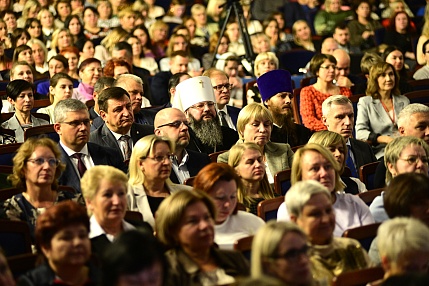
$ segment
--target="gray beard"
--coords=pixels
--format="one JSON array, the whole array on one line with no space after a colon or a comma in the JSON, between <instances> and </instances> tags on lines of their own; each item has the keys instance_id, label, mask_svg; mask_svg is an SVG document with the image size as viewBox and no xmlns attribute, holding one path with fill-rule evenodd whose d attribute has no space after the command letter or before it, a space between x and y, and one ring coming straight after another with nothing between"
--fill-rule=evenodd
<instances>
[{"instance_id":1,"label":"gray beard","mask_svg":"<svg viewBox=\"0 0 429 286\"><path fill-rule=\"evenodd\" d=\"M198 139L204 144L214 148L218 145L222 145L223 141L222 132L220 124L216 116L214 119L197 121L190 113L189 116L189 120L191 127Z\"/></svg>"}]
</instances>

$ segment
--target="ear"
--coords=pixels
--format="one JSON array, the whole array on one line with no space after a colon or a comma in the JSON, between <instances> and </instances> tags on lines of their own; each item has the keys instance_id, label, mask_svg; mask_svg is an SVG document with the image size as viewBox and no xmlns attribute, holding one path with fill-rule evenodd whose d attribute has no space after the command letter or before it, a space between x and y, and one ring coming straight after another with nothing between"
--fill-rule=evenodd
<instances>
[{"instance_id":1,"label":"ear","mask_svg":"<svg viewBox=\"0 0 429 286\"><path fill-rule=\"evenodd\" d=\"M387 167L389 171L392 175L392 177L396 176L397 174L396 168L395 167L392 163L388 163L387 166Z\"/></svg>"},{"instance_id":2,"label":"ear","mask_svg":"<svg viewBox=\"0 0 429 286\"><path fill-rule=\"evenodd\" d=\"M398 126L398 130L401 136L405 136L406 134L405 135L405 130L403 126L399 127Z\"/></svg>"},{"instance_id":3,"label":"ear","mask_svg":"<svg viewBox=\"0 0 429 286\"><path fill-rule=\"evenodd\" d=\"M271 99L267 99L267 100L263 102L268 108L270 101L270 100Z\"/></svg>"},{"instance_id":4,"label":"ear","mask_svg":"<svg viewBox=\"0 0 429 286\"><path fill-rule=\"evenodd\" d=\"M41 245L41 249L45 257L49 259L50 258L51 250L51 249L45 246Z\"/></svg>"},{"instance_id":5,"label":"ear","mask_svg":"<svg viewBox=\"0 0 429 286\"><path fill-rule=\"evenodd\" d=\"M87 209L93 211L94 208L93 207L91 200L87 199L85 199L85 202Z\"/></svg>"},{"instance_id":6,"label":"ear","mask_svg":"<svg viewBox=\"0 0 429 286\"><path fill-rule=\"evenodd\" d=\"M14 105L15 101L14 103L14 100L9 97L7 97L7 101L12 105Z\"/></svg>"},{"instance_id":7,"label":"ear","mask_svg":"<svg viewBox=\"0 0 429 286\"><path fill-rule=\"evenodd\" d=\"M55 96L54 92L55 90L51 85L49 88L49 93Z\"/></svg>"},{"instance_id":8,"label":"ear","mask_svg":"<svg viewBox=\"0 0 429 286\"><path fill-rule=\"evenodd\" d=\"M61 124L59 123L55 123L54 125L54 129L57 134L61 135Z\"/></svg>"},{"instance_id":9,"label":"ear","mask_svg":"<svg viewBox=\"0 0 429 286\"><path fill-rule=\"evenodd\" d=\"M100 116L103 120L104 121L106 122L107 118L107 113L105 111L101 110L99 110L99 114Z\"/></svg>"},{"instance_id":10,"label":"ear","mask_svg":"<svg viewBox=\"0 0 429 286\"><path fill-rule=\"evenodd\" d=\"M323 124L327 127L329 127L327 123L327 118L324 116L322 116L322 120Z\"/></svg>"},{"instance_id":11,"label":"ear","mask_svg":"<svg viewBox=\"0 0 429 286\"><path fill-rule=\"evenodd\" d=\"M162 136L162 133L160 129L158 128L157 127L154 131L154 134L158 136Z\"/></svg>"},{"instance_id":12,"label":"ear","mask_svg":"<svg viewBox=\"0 0 429 286\"><path fill-rule=\"evenodd\" d=\"M297 223L298 217L296 215L290 214L290 220L295 223Z\"/></svg>"},{"instance_id":13,"label":"ear","mask_svg":"<svg viewBox=\"0 0 429 286\"><path fill-rule=\"evenodd\" d=\"M391 264L387 257L383 255L381 258L381 265L385 273L390 271L391 269Z\"/></svg>"}]
</instances>

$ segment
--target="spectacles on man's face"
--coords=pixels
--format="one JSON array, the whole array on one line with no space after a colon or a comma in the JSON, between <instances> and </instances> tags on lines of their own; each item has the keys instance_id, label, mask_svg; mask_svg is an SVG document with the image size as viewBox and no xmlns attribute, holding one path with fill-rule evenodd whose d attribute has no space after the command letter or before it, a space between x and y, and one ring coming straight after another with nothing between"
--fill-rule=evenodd
<instances>
[{"instance_id":1,"label":"spectacles on man's face","mask_svg":"<svg viewBox=\"0 0 429 286\"><path fill-rule=\"evenodd\" d=\"M292 262L296 261L303 255L308 256L310 248L308 245L304 245L302 248L296 249L292 249L283 254L280 254L274 257L276 259L284 259Z\"/></svg>"},{"instance_id":2,"label":"spectacles on man's face","mask_svg":"<svg viewBox=\"0 0 429 286\"><path fill-rule=\"evenodd\" d=\"M45 162L48 162L49 166L52 167L57 167L59 165L60 161L54 158L44 158L40 157L40 158L31 159L27 159L27 161L31 162L39 166L41 166L45 164Z\"/></svg>"},{"instance_id":3,"label":"spectacles on man's face","mask_svg":"<svg viewBox=\"0 0 429 286\"><path fill-rule=\"evenodd\" d=\"M174 154L166 154L168 155L160 156L162 155L152 157L146 156L148 157L143 157L139 158L142 160L146 159L150 159L155 161L159 163L165 162L165 161L167 158L170 162L173 161L174 157Z\"/></svg>"},{"instance_id":4,"label":"spectacles on man's face","mask_svg":"<svg viewBox=\"0 0 429 286\"><path fill-rule=\"evenodd\" d=\"M182 126L182 124L183 124L188 127L190 126L188 125L190 125L188 121L182 121L178 120L176 121L164 124L161 125L156 128L159 128L167 126L176 128L176 129Z\"/></svg>"},{"instance_id":5,"label":"spectacles on man's face","mask_svg":"<svg viewBox=\"0 0 429 286\"><path fill-rule=\"evenodd\" d=\"M408 161L406 162L410 165L414 165L418 163L418 161L422 162L422 164L427 165L429 164L429 162L428 157L424 156L410 156L407 158L399 158L398 160Z\"/></svg>"},{"instance_id":6,"label":"spectacles on man's face","mask_svg":"<svg viewBox=\"0 0 429 286\"><path fill-rule=\"evenodd\" d=\"M231 90L233 87L233 85L228 83L226 84L222 84L215 86L212 87L217 91L222 91L225 87L227 90Z\"/></svg>"},{"instance_id":7,"label":"spectacles on man's face","mask_svg":"<svg viewBox=\"0 0 429 286\"><path fill-rule=\"evenodd\" d=\"M203 102L196 104L192 106L189 107L192 108L199 110L203 110L205 106L206 106L211 109L214 108L215 103L211 101L207 101L209 102Z\"/></svg>"},{"instance_id":8,"label":"spectacles on man's face","mask_svg":"<svg viewBox=\"0 0 429 286\"><path fill-rule=\"evenodd\" d=\"M76 120L68 122L58 122L60 123L64 123L69 125L73 127L74 128L80 127L83 123L84 126L86 126L90 125L90 119L86 119L84 120Z\"/></svg>"}]
</instances>

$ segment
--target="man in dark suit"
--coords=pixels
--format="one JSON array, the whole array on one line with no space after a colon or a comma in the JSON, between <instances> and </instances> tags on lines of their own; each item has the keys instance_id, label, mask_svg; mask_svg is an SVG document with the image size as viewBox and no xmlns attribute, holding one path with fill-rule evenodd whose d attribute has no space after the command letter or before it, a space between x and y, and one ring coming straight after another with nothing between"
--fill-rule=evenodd
<instances>
[{"instance_id":1,"label":"man in dark suit","mask_svg":"<svg viewBox=\"0 0 429 286\"><path fill-rule=\"evenodd\" d=\"M238 133L234 130L228 127L220 125L220 121L216 112L215 98L210 78L203 76L198 76L186 80L177 85L173 106L184 112L190 124L191 129L189 131L191 140L187 148L195 151L208 154L229 149L238 141Z\"/></svg>"},{"instance_id":2,"label":"man in dark suit","mask_svg":"<svg viewBox=\"0 0 429 286\"><path fill-rule=\"evenodd\" d=\"M175 158L172 162L172 166L173 172L171 172L170 178L174 183L183 184L186 179L196 176L199 171L206 165L210 163L208 155L187 149L185 148L189 145L190 137L188 130L188 126L189 124L185 114L177 108L165 108L157 113L155 120L155 134L159 136L165 136L175 143L175 153L174 151Z\"/></svg>"},{"instance_id":3,"label":"man in dark suit","mask_svg":"<svg viewBox=\"0 0 429 286\"><path fill-rule=\"evenodd\" d=\"M153 133L153 126L134 123L134 120L130 98L128 93L123 88L117 87L110 87L101 92L98 99L100 111L100 117L104 120L105 124L100 127L96 130L91 132L90 137L90 142L96 143L100 145L113 148L120 151L123 161L128 161L130 157L133 145L141 138L145 136Z\"/></svg>"},{"instance_id":4,"label":"man in dark suit","mask_svg":"<svg viewBox=\"0 0 429 286\"><path fill-rule=\"evenodd\" d=\"M346 164L353 172L353 166L358 173L359 168L363 165L377 161L370 145L365 142L352 138L352 136L354 125L354 113L351 101L346 97L342 95L334 95L325 100L322 105L322 120L329 130L340 134L346 141L347 147L351 150L347 156L351 158L353 165Z\"/></svg>"},{"instance_id":5,"label":"man in dark suit","mask_svg":"<svg viewBox=\"0 0 429 286\"><path fill-rule=\"evenodd\" d=\"M182 51L176 51L172 53L170 63L170 71L162 72L157 73L152 79L151 84L151 90L153 95L151 103L156 106L164 105L170 103L169 85L169 81L171 77L175 74L180 72L182 73L187 72L188 68L189 58L186 52Z\"/></svg>"},{"instance_id":6,"label":"man in dark suit","mask_svg":"<svg viewBox=\"0 0 429 286\"><path fill-rule=\"evenodd\" d=\"M80 183L81 177L86 170L96 165L108 165L113 166L125 172L127 171L126 167L121 158L119 151L88 142L89 138L89 134L90 122L88 110L85 104L78 100L74 99L66 99L58 103L55 108L54 113L56 122L54 127L60 138L59 146L62 154L61 161L66 164L66 168L59 179L59 184L73 187L77 192L81 192Z\"/></svg>"},{"instance_id":7,"label":"man in dark suit","mask_svg":"<svg viewBox=\"0 0 429 286\"><path fill-rule=\"evenodd\" d=\"M258 85L262 100L272 115L274 122L271 134L271 142L286 143L292 147L306 144L311 136L311 130L302 125L294 123L293 119L292 100L293 92L291 76L289 72L285 70L275 70L266 73L258 78Z\"/></svg>"},{"instance_id":8,"label":"man in dark suit","mask_svg":"<svg viewBox=\"0 0 429 286\"><path fill-rule=\"evenodd\" d=\"M236 130L237 119L239 114L240 110L239 108L228 105L230 101L230 90L232 89L232 85L229 83L229 79L227 75L224 71L219 70L215 68L211 68L203 73L203 76L208 76L210 79L214 90L214 94L216 99L217 111L221 126L225 126L230 128Z\"/></svg>"}]
</instances>

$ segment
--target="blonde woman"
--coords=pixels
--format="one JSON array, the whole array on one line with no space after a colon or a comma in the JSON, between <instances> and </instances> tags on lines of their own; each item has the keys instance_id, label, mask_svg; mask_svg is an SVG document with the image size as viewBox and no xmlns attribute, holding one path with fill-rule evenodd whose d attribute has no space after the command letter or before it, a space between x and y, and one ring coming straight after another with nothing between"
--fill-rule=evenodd
<instances>
[{"instance_id":1,"label":"blonde woman","mask_svg":"<svg viewBox=\"0 0 429 286\"><path fill-rule=\"evenodd\" d=\"M274 52L265 52L265 53L261 53L256 57L254 65L254 73L257 78L266 72L278 69L279 65L279 61ZM262 102L261 96L257 84L248 89L246 96L247 96L247 103L249 104L253 102Z\"/></svg>"},{"instance_id":2,"label":"blonde woman","mask_svg":"<svg viewBox=\"0 0 429 286\"><path fill-rule=\"evenodd\" d=\"M316 51L316 49L312 40L312 36L311 29L307 22L304 20L298 20L293 24L292 28L292 32L294 41L291 44L292 49L303 49L311 51Z\"/></svg>"},{"instance_id":3,"label":"blonde woman","mask_svg":"<svg viewBox=\"0 0 429 286\"><path fill-rule=\"evenodd\" d=\"M72 37L71 33L70 32L67 28L56 29L52 36L51 46L51 50L48 53L48 57L47 55L48 60L52 57L56 55L61 52L64 48L73 46Z\"/></svg>"},{"instance_id":4,"label":"blonde woman","mask_svg":"<svg viewBox=\"0 0 429 286\"><path fill-rule=\"evenodd\" d=\"M238 186L237 200L245 206L247 211L257 215L257 205L263 200L275 198L274 193L270 185L265 171L266 169L264 157L260 147L254 143L247 142L235 145L230 149L228 161L229 165L234 168L241 180L242 186Z\"/></svg>"},{"instance_id":5,"label":"blonde woman","mask_svg":"<svg viewBox=\"0 0 429 286\"><path fill-rule=\"evenodd\" d=\"M36 71L40 73L41 74L48 72L49 68L48 69L47 57L48 51L44 43L38 39L34 38L31 38L27 43L28 46L31 47L35 66Z\"/></svg>"},{"instance_id":6,"label":"blonde woman","mask_svg":"<svg viewBox=\"0 0 429 286\"><path fill-rule=\"evenodd\" d=\"M162 201L173 193L181 189L192 190L189 186L173 184L169 178L171 171L171 161L173 157L174 148L174 144L167 138L154 135L148 135L139 140L134 146L132 152L129 164L129 171L128 206L131 211L138 211L142 213L144 221L148 222L153 227L155 222L154 220L155 213Z\"/></svg>"},{"instance_id":7,"label":"blonde woman","mask_svg":"<svg viewBox=\"0 0 429 286\"><path fill-rule=\"evenodd\" d=\"M17 20L17 27L20 28L24 28L26 20L30 18L37 18L37 16L41 8L41 6L39 2L34 0L28 0L25 4L22 12L22 16Z\"/></svg>"},{"instance_id":8,"label":"blonde woman","mask_svg":"<svg viewBox=\"0 0 429 286\"><path fill-rule=\"evenodd\" d=\"M149 34L152 41L152 49L156 57L156 59L160 59L166 56L166 51L168 44L168 25L164 22L160 20L158 20L151 25L149 29Z\"/></svg>"},{"instance_id":9,"label":"blonde woman","mask_svg":"<svg viewBox=\"0 0 429 286\"><path fill-rule=\"evenodd\" d=\"M98 59L103 63L111 59L111 53L115 44L119 42L124 41L128 34L125 30L119 27L112 30L101 42L101 44L96 46L95 48L95 52L94 57Z\"/></svg>"}]
</instances>

